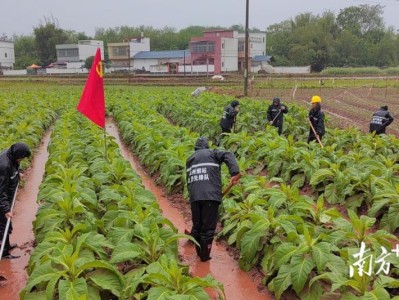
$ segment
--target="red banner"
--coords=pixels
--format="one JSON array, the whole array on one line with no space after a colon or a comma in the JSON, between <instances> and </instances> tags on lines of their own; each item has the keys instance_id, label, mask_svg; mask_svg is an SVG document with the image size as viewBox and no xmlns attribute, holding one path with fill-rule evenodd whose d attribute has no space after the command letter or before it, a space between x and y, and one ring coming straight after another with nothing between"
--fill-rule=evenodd
<instances>
[{"instance_id":1,"label":"red banner","mask_svg":"<svg viewBox=\"0 0 399 300\"><path fill-rule=\"evenodd\" d=\"M103 128L105 127L105 99L104 95L103 72L103 67L102 65L100 48L97 48L96 54L94 58L92 66L85 86L79 103L76 109L80 112L93 122L99 126Z\"/></svg>"}]
</instances>

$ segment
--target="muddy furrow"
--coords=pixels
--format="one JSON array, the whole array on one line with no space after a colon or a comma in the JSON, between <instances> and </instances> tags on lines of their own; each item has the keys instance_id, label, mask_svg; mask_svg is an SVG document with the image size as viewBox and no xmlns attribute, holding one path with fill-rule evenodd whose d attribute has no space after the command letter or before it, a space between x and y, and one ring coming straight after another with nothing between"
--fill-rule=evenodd
<instances>
[{"instance_id":1,"label":"muddy furrow","mask_svg":"<svg viewBox=\"0 0 399 300\"><path fill-rule=\"evenodd\" d=\"M13 227L13 231L10 238L11 243L15 243L19 246L11 252L15 255L19 255L22 257L15 259L2 259L0 262L0 274L8 279L0 284L0 300L15 300L19 299L19 292L25 287L28 277L27 273L25 269L29 261L31 253L34 247L35 238L32 229L32 222L34 221L38 206L36 202L38 192L45 170L45 165L48 158L47 146L50 140L51 130L47 130L38 150L35 154L30 168L25 173L25 184L18 192L14 210Z\"/></svg>"},{"instance_id":2,"label":"muddy furrow","mask_svg":"<svg viewBox=\"0 0 399 300\"><path fill-rule=\"evenodd\" d=\"M184 264L189 264L190 272L193 276L204 277L209 274L224 285L226 299L231 300L238 300L245 299L258 300L274 299L264 290L258 292L258 286L261 280L251 278L250 274L245 272L240 269L237 262L230 256L223 245L214 242L211 254L212 260L205 262L201 262L197 256L193 245L184 240L180 240L179 245L179 254ZM154 194L159 204L164 216L173 222L179 232L183 233L185 228L190 228L191 225L186 223L182 214L181 210L172 206L171 202L168 199L165 190L157 185L140 164L137 158L133 156L129 148L121 139L116 124L111 118L107 120L106 130L108 134L114 137L121 150L122 156L129 161L132 167L141 178L144 186ZM217 295L211 295L212 298Z\"/></svg>"}]
</instances>

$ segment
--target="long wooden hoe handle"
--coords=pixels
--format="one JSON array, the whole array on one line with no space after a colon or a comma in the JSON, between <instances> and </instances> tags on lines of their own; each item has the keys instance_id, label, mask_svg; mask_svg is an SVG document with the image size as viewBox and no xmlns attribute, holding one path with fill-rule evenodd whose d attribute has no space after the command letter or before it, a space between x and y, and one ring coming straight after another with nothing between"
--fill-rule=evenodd
<instances>
[{"instance_id":1,"label":"long wooden hoe handle","mask_svg":"<svg viewBox=\"0 0 399 300\"><path fill-rule=\"evenodd\" d=\"M234 185L233 183L230 183L224 190L222 193L223 196L225 196L231 189ZM240 179L242 175L240 172L238 175L237 173L238 179Z\"/></svg>"},{"instance_id":2,"label":"long wooden hoe handle","mask_svg":"<svg viewBox=\"0 0 399 300\"><path fill-rule=\"evenodd\" d=\"M320 139L319 138L319 137L314 128L309 118L308 117L308 121L311 128L313 132L314 133L317 140L321 147L324 148L324 147Z\"/></svg>"}]
</instances>

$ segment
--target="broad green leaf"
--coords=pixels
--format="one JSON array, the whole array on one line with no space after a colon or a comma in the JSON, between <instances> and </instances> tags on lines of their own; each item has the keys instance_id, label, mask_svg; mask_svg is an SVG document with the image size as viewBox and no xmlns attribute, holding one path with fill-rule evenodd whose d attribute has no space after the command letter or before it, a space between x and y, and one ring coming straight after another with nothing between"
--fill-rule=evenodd
<instances>
[{"instance_id":1,"label":"broad green leaf","mask_svg":"<svg viewBox=\"0 0 399 300\"><path fill-rule=\"evenodd\" d=\"M149 291L147 300L165 300L172 299L173 295L177 295L175 294L177 293L164 287L152 287Z\"/></svg>"},{"instance_id":2,"label":"broad green leaf","mask_svg":"<svg viewBox=\"0 0 399 300\"><path fill-rule=\"evenodd\" d=\"M284 265L280 267L280 268L277 276L269 283L268 287L274 294L276 298L276 300L279 300L284 291L292 284L291 277L291 266L289 265Z\"/></svg>"},{"instance_id":3,"label":"broad green leaf","mask_svg":"<svg viewBox=\"0 0 399 300\"><path fill-rule=\"evenodd\" d=\"M277 248L274 259L276 263L275 263L277 268L287 263L293 256L295 254L299 251L299 248L291 243L283 243Z\"/></svg>"},{"instance_id":4,"label":"broad green leaf","mask_svg":"<svg viewBox=\"0 0 399 300\"><path fill-rule=\"evenodd\" d=\"M377 288L369 292L366 292L361 298L361 300L389 300L391 299L389 294L384 288L380 287L381 288Z\"/></svg>"},{"instance_id":5,"label":"broad green leaf","mask_svg":"<svg viewBox=\"0 0 399 300\"><path fill-rule=\"evenodd\" d=\"M308 277L310 273L315 266L315 264L311 258L303 255L296 255L291 259L290 269L292 284L294 289L298 295L302 290L305 284L308 280Z\"/></svg>"},{"instance_id":6,"label":"broad green leaf","mask_svg":"<svg viewBox=\"0 0 399 300\"><path fill-rule=\"evenodd\" d=\"M140 247L130 242L122 242L117 245L112 253L112 256L110 262L114 264L121 263L121 262L130 261L138 257L142 254L142 251Z\"/></svg>"},{"instance_id":7,"label":"broad green leaf","mask_svg":"<svg viewBox=\"0 0 399 300\"><path fill-rule=\"evenodd\" d=\"M115 273L110 271L111 270L103 269L97 269L87 275L87 279L92 281L93 282L99 287L104 290L108 290L112 292L115 296L120 296L122 290L123 284L120 279Z\"/></svg>"},{"instance_id":8,"label":"broad green leaf","mask_svg":"<svg viewBox=\"0 0 399 300\"><path fill-rule=\"evenodd\" d=\"M59 283L59 299L62 300L74 300L87 299L88 289L87 291L87 286L86 282L84 278L79 278L72 282L68 280L60 280Z\"/></svg>"},{"instance_id":9,"label":"broad green leaf","mask_svg":"<svg viewBox=\"0 0 399 300\"><path fill-rule=\"evenodd\" d=\"M325 242L320 242L320 243L313 245L311 249L312 249L312 257L316 265L319 272L321 272L328 261L330 256L331 248L330 244Z\"/></svg>"}]
</instances>

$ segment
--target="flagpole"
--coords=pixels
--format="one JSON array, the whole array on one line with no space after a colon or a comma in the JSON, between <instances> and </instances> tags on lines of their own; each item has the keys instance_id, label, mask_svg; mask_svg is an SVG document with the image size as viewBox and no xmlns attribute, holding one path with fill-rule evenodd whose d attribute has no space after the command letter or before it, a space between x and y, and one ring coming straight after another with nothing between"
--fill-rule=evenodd
<instances>
[{"instance_id":1,"label":"flagpole","mask_svg":"<svg viewBox=\"0 0 399 300\"><path fill-rule=\"evenodd\" d=\"M109 161L108 160L107 153L107 147L106 132L106 124L104 127L104 154L105 160Z\"/></svg>"}]
</instances>

